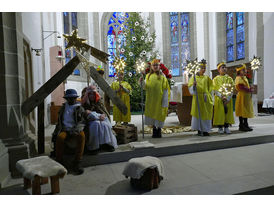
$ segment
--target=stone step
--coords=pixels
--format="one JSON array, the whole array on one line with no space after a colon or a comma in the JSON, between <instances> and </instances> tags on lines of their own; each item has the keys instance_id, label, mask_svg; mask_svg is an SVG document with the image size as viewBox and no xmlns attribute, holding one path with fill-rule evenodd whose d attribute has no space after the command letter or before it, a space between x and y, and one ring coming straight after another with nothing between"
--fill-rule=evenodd
<instances>
[{"instance_id":1,"label":"stone step","mask_svg":"<svg viewBox=\"0 0 274 206\"><path fill-rule=\"evenodd\" d=\"M274 142L274 135L269 135L261 136L257 136L247 137L243 137L231 138L216 140L216 138L212 141L205 141L203 142L195 140L192 144L191 139L182 143L182 141L177 141L177 146L175 140L172 144L168 144L168 137L166 137L166 143L156 144L154 148L145 148L137 149L133 150L129 148L123 150L119 149L113 152L102 152L95 155L84 155L82 165L86 167L104 164L114 163L127 161L132 158L146 156L153 156L157 157L166 156L176 155L206 151L223 149L253 145ZM161 138L162 143L165 139L165 138ZM123 148L123 145L118 148ZM204 137L198 137L201 138L206 138ZM193 138L192 136L188 138Z\"/></svg>"}]
</instances>

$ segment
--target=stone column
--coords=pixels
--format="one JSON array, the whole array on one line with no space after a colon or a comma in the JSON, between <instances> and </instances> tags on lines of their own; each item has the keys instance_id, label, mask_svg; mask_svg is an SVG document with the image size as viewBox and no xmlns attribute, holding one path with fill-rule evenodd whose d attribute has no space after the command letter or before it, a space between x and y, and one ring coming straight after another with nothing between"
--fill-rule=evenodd
<instances>
[{"instance_id":1,"label":"stone column","mask_svg":"<svg viewBox=\"0 0 274 206\"><path fill-rule=\"evenodd\" d=\"M8 12L0 13L0 86L1 90L0 107L0 137L9 155L9 164L7 165L6 161L0 159L0 163L1 167L8 167L12 177L17 176L19 174L15 167L16 162L21 159L27 158L35 153L34 140L33 140L27 136L24 130L24 124L21 112L22 97L25 91L24 57L23 52L23 46L22 23L21 13ZM1 155L5 157L5 154ZM1 152L6 150L1 150Z\"/></svg>"}]
</instances>

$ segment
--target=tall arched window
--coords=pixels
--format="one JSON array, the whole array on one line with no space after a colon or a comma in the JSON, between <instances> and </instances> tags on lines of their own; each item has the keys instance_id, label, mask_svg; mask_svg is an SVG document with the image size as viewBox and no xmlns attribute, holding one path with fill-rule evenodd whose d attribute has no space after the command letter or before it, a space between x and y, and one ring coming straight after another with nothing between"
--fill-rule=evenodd
<instances>
[{"instance_id":1,"label":"tall arched window","mask_svg":"<svg viewBox=\"0 0 274 206\"><path fill-rule=\"evenodd\" d=\"M185 13L185 12L181 13L175 12L170 12L170 35L171 61L171 65L172 75L174 76L178 76L181 74L180 65L183 67L187 66L186 65L186 60L190 59L190 42L189 21L189 13Z\"/></svg>"},{"instance_id":2,"label":"tall arched window","mask_svg":"<svg viewBox=\"0 0 274 206\"><path fill-rule=\"evenodd\" d=\"M245 45L244 47L245 39L244 22L244 13L242 12L236 12L236 46L237 44L236 56L237 60L246 58L245 57Z\"/></svg>"},{"instance_id":3,"label":"tall arched window","mask_svg":"<svg viewBox=\"0 0 274 206\"><path fill-rule=\"evenodd\" d=\"M244 13L242 12L238 12L234 13L230 12L227 12L226 15L226 55L227 62L231 62L235 60L234 59L238 60L246 58L245 57L245 41L244 20ZM236 39L233 37L236 36ZM234 55L236 55L236 59L235 57ZM236 21L233 20L236 19ZM236 53L235 51L236 48Z\"/></svg>"},{"instance_id":4,"label":"tall arched window","mask_svg":"<svg viewBox=\"0 0 274 206\"><path fill-rule=\"evenodd\" d=\"M70 34L72 30L74 30L78 28L77 19L77 12L63 12L63 17L64 29L64 33L66 34ZM65 54L65 63L68 63L76 54L76 53L75 49L68 48L70 49L66 49ZM80 76L80 69L78 69L76 68L73 73L74 75L79 76ZM64 42L65 46L67 45L67 41L65 39Z\"/></svg>"},{"instance_id":5,"label":"tall arched window","mask_svg":"<svg viewBox=\"0 0 274 206\"><path fill-rule=\"evenodd\" d=\"M124 25L125 20L130 16L126 13L122 12L114 12L110 18L108 24L107 40L108 54L110 55L109 60L109 77L113 77L115 72L115 68L112 65L112 63L117 52L118 46L122 46L125 42L125 38L123 34L123 28L126 28L126 25ZM120 39L121 41L121 43L117 44L117 40Z\"/></svg>"}]
</instances>

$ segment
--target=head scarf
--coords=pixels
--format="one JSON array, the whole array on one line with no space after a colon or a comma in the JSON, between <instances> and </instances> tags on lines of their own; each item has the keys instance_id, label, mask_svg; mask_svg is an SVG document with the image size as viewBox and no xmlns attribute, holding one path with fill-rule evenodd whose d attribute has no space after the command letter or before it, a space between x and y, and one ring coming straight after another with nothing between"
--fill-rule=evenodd
<instances>
[{"instance_id":1,"label":"head scarf","mask_svg":"<svg viewBox=\"0 0 274 206\"><path fill-rule=\"evenodd\" d=\"M84 96L82 98L81 103L84 104L91 104L92 102L90 100L89 96L91 95L95 95L95 103L96 103L100 100L101 96L99 94L96 90L96 87L94 86L89 86L88 88L87 86Z\"/></svg>"}]
</instances>

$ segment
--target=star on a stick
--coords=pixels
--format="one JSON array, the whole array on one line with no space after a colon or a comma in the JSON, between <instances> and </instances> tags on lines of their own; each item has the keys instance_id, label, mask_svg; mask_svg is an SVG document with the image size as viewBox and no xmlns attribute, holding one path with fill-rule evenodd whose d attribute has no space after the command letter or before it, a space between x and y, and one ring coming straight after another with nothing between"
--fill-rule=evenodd
<instances>
[{"instance_id":1,"label":"star on a stick","mask_svg":"<svg viewBox=\"0 0 274 206\"><path fill-rule=\"evenodd\" d=\"M78 35L78 30L76 29L71 32L71 35L69 35L63 34L64 38L66 39L67 43L66 49L73 47L77 50L83 54L85 52L87 52L94 57L98 59L104 63L107 63L109 54L106 53L89 45L86 43L86 39L80 38Z\"/></svg>"},{"instance_id":2,"label":"star on a stick","mask_svg":"<svg viewBox=\"0 0 274 206\"><path fill-rule=\"evenodd\" d=\"M86 39L80 38L78 35L78 30L76 29L72 31L71 35L69 35L63 34L64 38L66 39L67 43L66 49L73 47L77 50L80 51L84 48L86 48Z\"/></svg>"}]
</instances>

